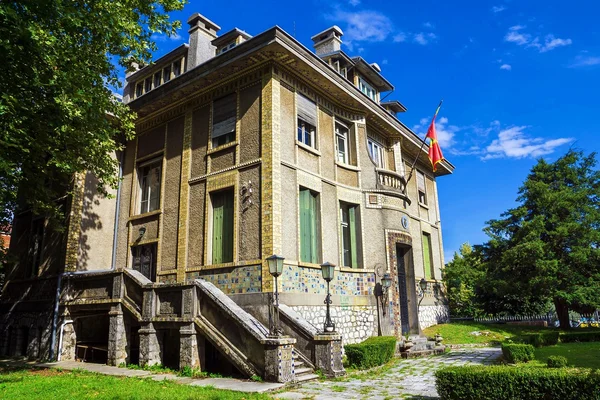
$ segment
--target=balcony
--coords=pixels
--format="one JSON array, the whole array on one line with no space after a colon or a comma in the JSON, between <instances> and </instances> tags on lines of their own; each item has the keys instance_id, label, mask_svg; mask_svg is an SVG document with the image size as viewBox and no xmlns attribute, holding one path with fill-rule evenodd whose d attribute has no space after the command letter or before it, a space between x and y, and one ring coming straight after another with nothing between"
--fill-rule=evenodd
<instances>
[{"instance_id":1,"label":"balcony","mask_svg":"<svg viewBox=\"0 0 600 400\"><path fill-rule=\"evenodd\" d=\"M389 191L398 195L402 197L406 197L406 182L404 176L392 171L380 168L375 168L378 176L377 188L380 190L384 190Z\"/></svg>"}]
</instances>

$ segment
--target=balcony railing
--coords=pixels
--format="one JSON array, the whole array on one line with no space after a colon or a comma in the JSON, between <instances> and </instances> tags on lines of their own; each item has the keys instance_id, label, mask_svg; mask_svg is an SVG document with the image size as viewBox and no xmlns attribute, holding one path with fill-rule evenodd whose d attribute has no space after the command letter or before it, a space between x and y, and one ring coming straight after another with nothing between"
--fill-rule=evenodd
<instances>
[{"instance_id":1,"label":"balcony railing","mask_svg":"<svg viewBox=\"0 0 600 400\"><path fill-rule=\"evenodd\" d=\"M394 191L399 193L405 195L406 183L405 178L401 175L393 171L388 170L380 168L376 168L378 176L378 189L389 190Z\"/></svg>"}]
</instances>

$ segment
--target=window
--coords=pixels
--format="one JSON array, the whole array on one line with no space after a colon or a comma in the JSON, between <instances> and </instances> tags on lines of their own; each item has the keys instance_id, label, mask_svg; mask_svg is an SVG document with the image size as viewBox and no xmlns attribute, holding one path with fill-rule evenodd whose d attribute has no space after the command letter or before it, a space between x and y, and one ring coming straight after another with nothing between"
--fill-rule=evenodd
<instances>
[{"instance_id":1,"label":"window","mask_svg":"<svg viewBox=\"0 0 600 400\"><path fill-rule=\"evenodd\" d=\"M213 148L229 143L235 140L236 116L237 97L235 92L231 94L213 101L213 116L212 145Z\"/></svg>"},{"instance_id":2,"label":"window","mask_svg":"<svg viewBox=\"0 0 600 400\"><path fill-rule=\"evenodd\" d=\"M368 147L369 153L372 159L379 168L385 168L385 151L382 145L375 141L369 138L368 141Z\"/></svg>"},{"instance_id":3,"label":"window","mask_svg":"<svg viewBox=\"0 0 600 400\"><path fill-rule=\"evenodd\" d=\"M318 245L320 241L319 236L318 224L319 219L318 206L318 193L302 187L299 194L300 224L300 261L311 263L319 263L319 256Z\"/></svg>"},{"instance_id":4,"label":"window","mask_svg":"<svg viewBox=\"0 0 600 400\"><path fill-rule=\"evenodd\" d=\"M234 41L232 42L231 42L219 49L220 50L216 53L218 54L221 54L231 49L236 46L236 42Z\"/></svg>"},{"instance_id":5,"label":"window","mask_svg":"<svg viewBox=\"0 0 600 400\"><path fill-rule=\"evenodd\" d=\"M38 275L42 259L43 247L43 243L45 226L45 220L42 218L37 218L32 221L31 228L29 246L29 276L34 277Z\"/></svg>"},{"instance_id":6,"label":"window","mask_svg":"<svg viewBox=\"0 0 600 400\"><path fill-rule=\"evenodd\" d=\"M302 95L297 94L298 130L298 141L310 147L316 148L316 137L317 115L317 104Z\"/></svg>"},{"instance_id":7,"label":"window","mask_svg":"<svg viewBox=\"0 0 600 400\"><path fill-rule=\"evenodd\" d=\"M175 77L179 76L181 73L181 63L183 59L182 59L175 61L173 64L173 73Z\"/></svg>"},{"instance_id":8,"label":"window","mask_svg":"<svg viewBox=\"0 0 600 400\"><path fill-rule=\"evenodd\" d=\"M142 95L143 93L144 86L143 82L138 82L136 85L136 97L138 97Z\"/></svg>"},{"instance_id":9,"label":"window","mask_svg":"<svg viewBox=\"0 0 600 400\"><path fill-rule=\"evenodd\" d=\"M430 234L424 232L422 233L423 251L424 269L425 279L432 279L434 275L433 270L433 262L432 251L431 238Z\"/></svg>"},{"instance_id":10,"label":"window","mask_svg":"<svg viewBox=\"0 0 600 400\"><path fill-rule=\"evenodd\" d=\"M170 81L171 77L171 65L167 66L163 69L163 82L167 82Z\"/></svg>"},{"instance_id":11,"label":"window","mask_svg":"<svg viewBox=\"0 0 600 400\"><path fill-rule=\"evenodd\" d=\"M159 71L154 74L154 76L153 87L156 88L161 85L161 71Z\"/></svg>"},{"instance_id":12,"label":"window","mask_svg":"<svg viewBox=\"0 0 600 400\"><path fill-rule=\"evenodd\" d=\"M155 281L156 271L156 244L150 244L146 245L135 246L131 248L132 254L132 268L142 274L151 281Z\"/></svg>"},{"instance_id":13,"label":"window","mask_svg":"<svg viewBox=\"0 0 600 400\"><path fill-rule=\"evenodd\" d=\"M370 98L374 101L377 101L376 92L374 88L369 84L361 77L359 77L359 89Z\"/></svg>"},{"instance_id":14,"label":"window","mask_svg":"<svg viewBox=\"0 0 600 400\"><path fill-rule=\"evenodd\" d=\"M212 212L212 264L233 262L233 189L228 189L211 194Z\"/></svg>"},{"instance_id":15,"label":"window","mask_svg":"<svg viewBox=\"0 0 600 400\"><path fill-rule=\"evenodd\" d=\"M345 164L349 164L348 143L348 134L349 132L348 127L340 122L336 122L335 125L336 140L337 154L337 161Z\"/></svg>"},{"instance_id":16,"label":"window","mask_svg":"<svg viewBox=\"0 0 600 400\"><path fill-rule=\"evenodd\" d=\"M140 190L140 212L141 214L153 211L160 208L160 196L161 178L162 160L154 160L143 164L138 167L138 171Z\"/></svg>"},{"instance_id":17,"label":"window","mask_svg":"<svg viewBox=\"0 0 600 400\"><path fill-rule=\"evenodd\" d=\"M419 171L417 171L417 181L418 195L418 199L419 203L423 205L427 205L426 187L424 174Z\"/></svg>"},{"instance_id":18,"label":"window","mask_svg":"<svg viewBox=\"0 0 600 400\"><path fill-rule=\"evenodd\" d=\"M343 266L353 268L358 268L359 264L358 263L358 226L357 222L358 206L345 203L340 203L341 228L342 244L342 258Z\"/></svg>"},{"instance_id":19,"label":"window","mask_svg":"<svg viewBox=\"0 0 600 400\"><path fill-rule=\"evenodd\" d=\"M145 79L144 88L145 93L150 92L148 91L152 90L152 79L153 78L149 77Z\"/></svg>"}]
</instances>

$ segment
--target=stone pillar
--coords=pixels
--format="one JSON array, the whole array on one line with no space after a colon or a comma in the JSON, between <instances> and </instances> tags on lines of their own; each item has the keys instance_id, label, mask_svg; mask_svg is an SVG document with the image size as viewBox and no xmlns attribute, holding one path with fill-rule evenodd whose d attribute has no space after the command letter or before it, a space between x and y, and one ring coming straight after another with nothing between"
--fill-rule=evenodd
<instances>
[{"instance_id":1,"label":"stone pillar","mask_svg":"<svg viewBox=\"0 0 600 400\"><path fill-rule=\"evenodd\" d=\"M152 323L147 323L139 329L140 350L139 361L141 366L152 366L162 363L160 349L160 344L158 340L157 333Z\"/></svg>"},{"instance_id":2,"label":"stone pillar","mask_svg":"<svg viewBox=\"0 0 600 400\"><path fill-rule=\"evenodd\" d=\"M346 373L342 363L342 339L340 334L319 334L314 337L315 349L315 367L320 370L328 377L338 377L344 375Z\"/></svg>"},{"instance_id":3,"label":"stone pillar","mask_svg":"<svg viewBox=\"0 0 600 400\"><path fill-rule=\"evenodd\" d=\"M108 350L107 365L118 366L122 364L126 364L128 358L127 349L127 333L121 305L113 306L109 314L109 327Z\"/></svg>"},{"instance_id":4,"label":"stone pillar","mask_svg":"<svg viewBox=\"0 0 600 400\"><path fill-rule=\"evenodd\" d=\"M179 362L180 368L187 366L191 368L201 368L196 330L193 323L182 326L179 331L180 335L180 360Z\"/></svg>"},{"instance_id":5,"label":"stone pillar","mask_svg":"<svg viewBox=\"0 0 600 400\"><path fill-rule=\"evenodd\" d=\"M265 364L264 381L284 383L296 380L293 365L293 344L279 345L270 345L268 344L264 346L265 352Z\"/></svg>"}]
</instances>

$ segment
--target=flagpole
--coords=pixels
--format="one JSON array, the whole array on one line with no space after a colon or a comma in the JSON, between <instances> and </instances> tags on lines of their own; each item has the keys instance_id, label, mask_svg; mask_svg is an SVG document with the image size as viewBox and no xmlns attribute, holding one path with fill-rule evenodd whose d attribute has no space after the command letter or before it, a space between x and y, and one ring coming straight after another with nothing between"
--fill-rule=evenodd
<instances>
[{"instance_id":1,"label":"flagpole","mask_svg":"<svg viewBox=\"0 0 600 400\"><path fill-rule=\"evenodd\" d=\"M424 137L423 142L415 159L413 163L412 164L411 169L409 173L409 175L406 181L408 183L411 179L415 169L416 164L422 151L424 146L426 143L426 137L425 139ZM434 121L442 105L443 101L443 99L442 99L439 104L433 117L432 122Z\"/></svg>"}]
</instances>

